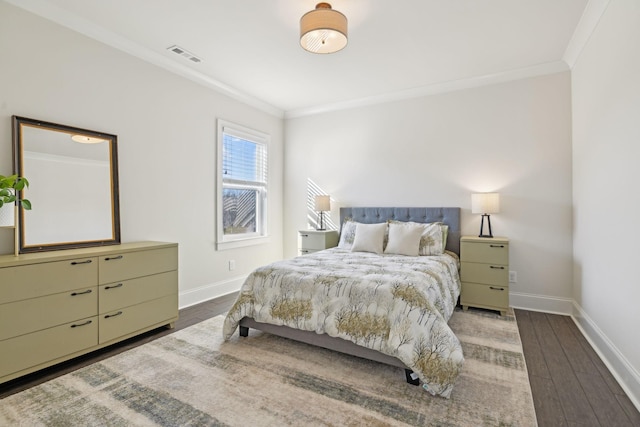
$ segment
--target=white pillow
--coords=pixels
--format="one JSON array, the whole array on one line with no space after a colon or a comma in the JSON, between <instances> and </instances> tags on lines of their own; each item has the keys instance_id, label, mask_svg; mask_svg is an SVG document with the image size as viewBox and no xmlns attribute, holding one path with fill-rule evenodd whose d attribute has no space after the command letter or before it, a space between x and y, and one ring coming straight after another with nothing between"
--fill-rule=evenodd
<instances>
[{"instance_id":1,"label":"white pillow","mask_svg":"<svg viewBox=\"0 0 640 427\"><path fill-rule=\"evenodd\" d=\"M446 246L446 241L448 233L448 227L440 222L430 223L405 222L394 220L390 220L390 224L406 224L419 225L423 227L423 232L419 247L419 255L423 256L436 255L442 255Z\"/></svg>"},{"instance_id":2,"label":"white pillow","mask_svg":"<svg viewBox=\"0 0 640 427\"><path fill-rule=\"evenodd\" d=\"M420 224L409 223L405 224L401 223L389 223L389 236L387 245L383 252L386 254L397 254L411 256L418 256L421 237L424 230L424 226Z\"/></svg>"},{"instance_id":3,"label":"white pillow","mask_svg":"<svg viewBox=\"0 0 640 427\"><path fill-rule=\"evenodd\" d=\"M383 254L383 243L387 227L387 223L371 224L365 224L357 223L354 241L351 250L354 252L358 251L365 252L371 252L379 254Z\"/></svg>"}]
</instances>

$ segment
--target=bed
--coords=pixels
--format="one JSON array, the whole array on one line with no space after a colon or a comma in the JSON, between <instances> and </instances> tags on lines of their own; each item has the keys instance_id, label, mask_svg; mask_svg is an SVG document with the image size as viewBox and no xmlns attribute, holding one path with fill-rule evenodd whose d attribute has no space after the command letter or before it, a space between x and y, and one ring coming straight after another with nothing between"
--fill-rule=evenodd
<instances>
[{"instance_id":1,"label":"bed","mask_svg":"<svg viewBox=\"0 0 640 427\"><path fill-rule=\"evenodd\" d=\"M227 340L239 327L241 336L247 337L250 328L402 368L409 383L417 385L422 382L424 389L435 395L449 397L464 360L460 343L447 324L457 302L460 290L459 265L460 208L434 208L354 207L340 209L341 239L338 247L271 264L257 269L248 276L234 304L226 316L223 332ZM422 228L444 230L446 237L439 251L430 256L419 256L393 253L377 254L358 250L357 245L362 245L362 238L347 245L348 235L357 228L360 237L365 235L365 230L386 228L385 240L387 247L395 246L397 230L419 227L413 223L430 224ZM423 233L420 245L421 253L425 239Z\"/></svg>"}]
</instances>

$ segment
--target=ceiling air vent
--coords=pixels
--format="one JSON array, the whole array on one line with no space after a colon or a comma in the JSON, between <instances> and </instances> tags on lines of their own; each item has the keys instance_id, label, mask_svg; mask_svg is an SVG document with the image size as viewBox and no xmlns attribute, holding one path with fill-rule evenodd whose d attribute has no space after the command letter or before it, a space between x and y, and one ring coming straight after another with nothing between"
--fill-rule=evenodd
<instances>
[{"instance_id":1,"label":"ceiling air vent","mask_svg":"<svg viewBox=\"0 0 640 427\"><path fill-rule=\"evenodd\" d=\"M181 56L195 63L199 63L202 62L202 59L196 56L184 49L176 45L175 45L168 48L166 49Z\"/></svg>"}]
</instances>

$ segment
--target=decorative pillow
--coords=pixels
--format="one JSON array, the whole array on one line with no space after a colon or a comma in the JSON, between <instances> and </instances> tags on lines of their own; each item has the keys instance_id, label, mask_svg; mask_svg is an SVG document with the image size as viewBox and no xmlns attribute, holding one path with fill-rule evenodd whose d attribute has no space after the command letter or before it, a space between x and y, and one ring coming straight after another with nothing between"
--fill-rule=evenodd
<instances>
[{"instance_id":1,"label":"decorative pillow","mask_svg":"<svg viewBox=\"0 0 640 427\"><path fill-rule=\"evenodd\" d=\"M425 256L434 255L442 255L444 252L442 228L440 223L428 223L424 225L425 227L421 237L419 251L419 255Z\"/></svg>"},{"instance_id":2,"label":"decorative pillow","mask_svg":"<svg viewBox=\"0 0 640 427\"><path fill-rule=\"evenodd\" d=\"M383 248L384 238L387 227L387 223L371 224L365 224L357 223L354 241L351 251L370 252L381 254L383 253Z\"/></svg>"},{"instance_id":3,"label":"decorative pillow","mask_svg":"<svg viewBox=\"0 0 640 427\"><path fill-rule=\"evenodd\" d=\"M351 250L354 241L357 223L350 218L345 218L342 227L338 247L342 249Z\"/></svg>"},{"instance_id":4,"label":"decorative pillow","mask_svg":"<svg viewBox=\"0 0 640 427\"><path fill-rule=\"evenodd\" d=\"M423 225L415 223L406 223L395 222L389 223L388 232L388 242L384 250L384 254L397 254L411 256L418 256L419 252L419 246L424 229Z\"/></svg>"},{"instance_id":5,"label":"decorative pillow","mask_svg":"<svg viewBox=\"0 0 640 427\"><path fill-rule=\"evenodd\" d=\"M446 237L443 235L445 226L448 235L448 227L440 222L430 223L419 223L408 221L407 222L394 220L390 220L389 223L410 224L421 226L423 227L422 237L421 237L418 254L422 256L435 255L441 255L444 253L444 249L446 245Z\"/></svg>"},{"instance_id":6,"label":"decorative pillow","mask_svg":"<svg viewBox=\"0 0 640 427\"><path fill-rule=\"evenodd\" d=\"M440 223L443 238L442 239L443 251L446 247L447 243L449 226L444 224Z\"/></svg>"}]
</instances>

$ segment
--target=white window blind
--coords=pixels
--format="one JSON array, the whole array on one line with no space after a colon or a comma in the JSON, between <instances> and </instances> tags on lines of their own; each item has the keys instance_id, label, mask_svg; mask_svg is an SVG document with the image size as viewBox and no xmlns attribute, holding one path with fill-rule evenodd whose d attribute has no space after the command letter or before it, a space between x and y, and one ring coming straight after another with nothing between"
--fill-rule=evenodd
<instances>
[{"instance_id":1,"label":"white window blind","mask_svg":"<svg viewBox=\"0 0 640 427\"><path fill-rule=\"evenodd\" d=\"M266 236L267 224L266 206L267 202L268 174L268 135L219 120L219 151L218 222L218 246L223 248L225 243L243 241L246 245L248 239L257 239Z\"/></svg>"}]
</instances>

